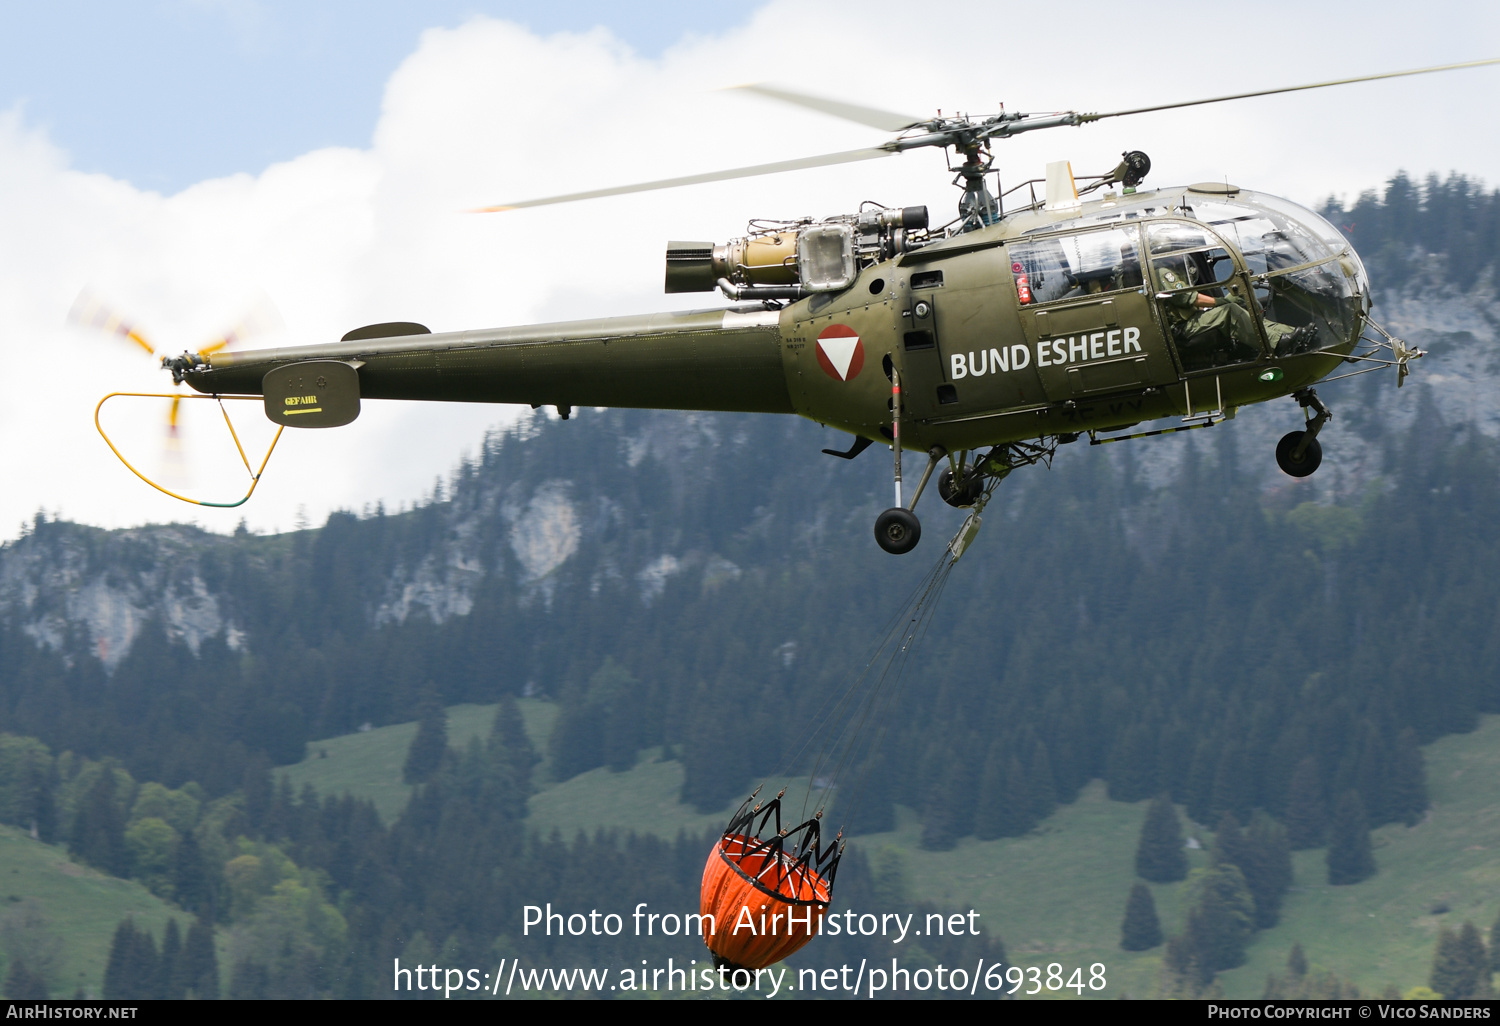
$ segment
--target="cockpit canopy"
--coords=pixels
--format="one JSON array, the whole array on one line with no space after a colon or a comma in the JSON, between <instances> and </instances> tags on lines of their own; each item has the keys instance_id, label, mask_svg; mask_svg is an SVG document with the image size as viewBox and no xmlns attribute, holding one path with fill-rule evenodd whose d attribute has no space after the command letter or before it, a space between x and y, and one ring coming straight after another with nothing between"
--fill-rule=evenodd
<instances>
[{"instance_id":1,"label":"cockpit canopy","mask_svg":"<svg viewBox=\"0 0 1500 1026\"><path fill-rule=\"evenodd\" d=\"M1173 290L1192 289L1236 299L1254 314L1273 356L1293 354L1281 341L1294 333L1297 352L1351 345L1361 328L1368 301L1368 280L1356 253L1335 227L1317 214L1280 198L1225 186L1211 185L1161 191L1090 204L1080 216L1031 228L1008 249L1020 304L1045 304L1121 290L1147 290L1160 297ZM1215 361L1254 358L1242 339L1234 356L1204 357ZM1205 369L1216 361L1195 368L1184 353L1185 369Z\"/></svg>"}]
</instances>

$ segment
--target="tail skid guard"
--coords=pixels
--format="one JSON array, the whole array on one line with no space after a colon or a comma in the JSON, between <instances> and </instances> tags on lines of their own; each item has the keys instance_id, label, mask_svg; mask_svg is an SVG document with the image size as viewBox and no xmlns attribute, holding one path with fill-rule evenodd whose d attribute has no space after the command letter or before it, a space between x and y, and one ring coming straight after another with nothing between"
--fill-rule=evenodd
<instances>
[{"instance_id":1,"label":"tail skid guard","mask_svg":"<svg viewBox=\"0 0 1500 1026\"><path fill-rule=\"evenodd\" d=\"M211 396L176 393L148 393L118 392L105 395L96 406L95 415L96 429L114 454L126 468L150 486L168 496L195 505L218 508L234 508L244 504L253 495L285 426L280 424L257 470L252 468L223 403L224 398L239 400L257 400L260 396ZM101 412L106 402L118 397L162 398L176 400L209 400L218 402L226 424L237 451L250 477L250 487L243 497L233 502L215 502L191 498L172 491L150 479L127 460L102 427Z\"/></svg>"}]
</instances>

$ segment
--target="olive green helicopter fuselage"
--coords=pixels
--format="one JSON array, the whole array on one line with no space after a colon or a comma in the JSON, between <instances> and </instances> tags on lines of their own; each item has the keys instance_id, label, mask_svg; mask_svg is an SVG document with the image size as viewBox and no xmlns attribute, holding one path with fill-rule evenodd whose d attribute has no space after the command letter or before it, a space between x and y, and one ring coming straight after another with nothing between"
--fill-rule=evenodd
<instances>
[{"instance_id":1,"label":"olive green helicopter fuselage","mask_svg":"<svg viewBox=\"0 0 1500 1026\"><path fill-rule=\"evenodd\" d=\"M1274 453L1281 470L1298 477L1313 473L1322 458L1317 434L1332 415L1311 387L1345 362L1397 368L1398 386L1420 353L1369 320L1370 290L1362 263L1346 239L1320 215L1290 202L1221 183L1138 191L1152 165L1143 151L1126 151L1116 168L1081 189L1066 161L996 197L986 183L994 171L993 143L1027 132L1279 94L1500 64L1493 58L1097 113L902 114L760 84L738 89L896 134L877 146L480 208L492 213L886 158L921 149L943 149L962 195L955 222L929 230L926 208L862 204L858 212L814 221L752 222L746 236L724 243L670 242L666 254L666 292L719 291L734 301L727 308L435 334L409 321L366 326L334 343L246 352L200 352L162 359L175 378L208 395L263 396L266 415L280 426L336 427L357 418L361 398L553 405L563 417L583 406L797 414L855 436L847 451L823 450L850 460L881 439L894 450L895 505L877 518L876 539L889 552L909 552L921 535L912 510L942 459L936 487L944 501L972 511L950 548L957 559L977 529L980 511L998 482L1018 466L1050 460L1057 447L1088 434L1093 444L1212 426L1246 405L1289 395L1305 410L1305 428L1283 436ZM926 469L908 503L902 488L901 453L908 448L928 454ZM1174 417L1176 425L1121 435L1135 424ZM1004 199L1028 188L1031 202L1005 211Z\"/></svg>"},{"instance_id":2,"label":"olive green helicopter fuselage","mask_svg":"<svg viewBox=\"0 0 1500 1026\"><path fill-rule=\"evenodd\" d=\"M791 301L751 300L720 309L433 334L417 325L371 326L337 343L219 354L181 376L201 393L251 395L268 393L267 416L292 426L329 426L285 405L300 387L268 388L270 372L324 360L356 368L359 398L530 404L560 408L623 407L796 414L869 440L891 442L896 411L892 381L899 381L901 448L953 454L1011 443L1113 431L1170 416L1208 423L1231 416L1237 407L1302 392L1350 357L1365 325L1369 287L1354 249L1321 216L1285 201L1219 184L1114 195L1054 211L1037 204L983 227L933 240L857 268L848 281ZM1181 299L1242 308L1238 324L1201 325L1204 314Z\"/></svg>"}]
</instances>

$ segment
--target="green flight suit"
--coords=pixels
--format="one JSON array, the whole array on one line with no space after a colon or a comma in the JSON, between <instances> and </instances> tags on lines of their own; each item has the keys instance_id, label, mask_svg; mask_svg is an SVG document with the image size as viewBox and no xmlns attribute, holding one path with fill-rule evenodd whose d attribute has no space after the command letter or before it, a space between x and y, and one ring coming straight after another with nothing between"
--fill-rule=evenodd
<instances>
[{"instance_id":1,"label":"green flight suit","mask_svg":"<svg viewBox=\"0 0 1500 1026\"><path fill-rule=\"evenodd\" d=\"M1229 357L1228 362L1247 362L1260 358L1261 348L1252 315L1234 299L1218 298L1212 307L1198 307L1199 292L1191 288L1171 268L1159 271L1159 284L1163 295L1162 301L1185 364L1212 365L1214 354L1223 350Z\"/></svg>"}]
</instances>

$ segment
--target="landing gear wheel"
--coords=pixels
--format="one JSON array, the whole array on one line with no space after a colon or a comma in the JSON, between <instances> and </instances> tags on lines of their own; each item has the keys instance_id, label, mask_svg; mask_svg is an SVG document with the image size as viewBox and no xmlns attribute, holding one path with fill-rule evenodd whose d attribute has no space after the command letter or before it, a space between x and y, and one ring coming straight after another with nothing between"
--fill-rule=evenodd
<instances>
[{"instance_id":1,"label":"landing gear wheel","mask_svg":"<svg viewBox=\"0 0 1500 1026\"><path fill-rule=\"evenodd\" d=\"M957 508L971 507L983 494L983 480L977 475L970 476L962 489L954 489L952 468L945 468L939 475L937 485L939 495L945 503Z\"/></svg>"},{"instance_id":2,"label":"landing gear wheel","mask_svg":"<svg viewBox=\"0 0 1500 1026\"><path fill-rule=\"evenodd\" d=\"M1301 431L1294 431L1283 436L1276 446L1276 460L1281 470L1292 477L1303 478L1308 476L1318 469L1322 458L1321 446L1316 438L1310 439L1307 443L1301 459L1297 460L1293 458L1294 451L1306 433Z\"/></svg>"},{"instance_id":3,"label":"landing gear wheel","mask_svg":"<svg viewBox=\"0 0 1500 1026\"><path fill-rule=\"evenodd\" d=\"M875 536L878 544L885 551L892 554L903 554L909 552L918 544L921 534L921 525L916 516L909 510L898 507L885 510L878 516L875 525Z\"/></svg>"}]
</instances>

